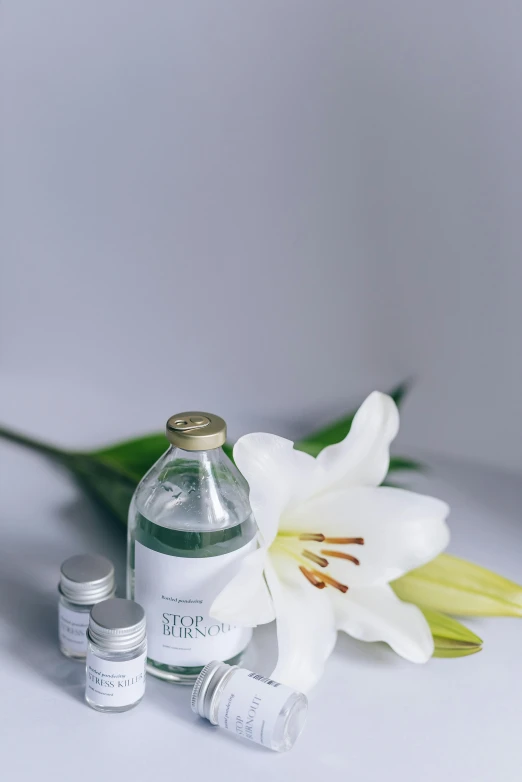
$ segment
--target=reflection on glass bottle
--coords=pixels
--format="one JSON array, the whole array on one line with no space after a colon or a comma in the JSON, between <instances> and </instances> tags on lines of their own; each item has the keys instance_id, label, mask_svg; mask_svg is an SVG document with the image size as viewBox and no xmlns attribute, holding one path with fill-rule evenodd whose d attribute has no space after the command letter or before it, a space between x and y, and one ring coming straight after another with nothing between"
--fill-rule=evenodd
<instances>
[{"instance_id":1,"label":"reflection on glass bottle","mask_svg":"<svg viewBox=\"0 0 522 782\"><path fill-rule=\"evenodd\" d=\"M171 417L167 424L167 436L172 445L141 481L135 492L129 512L128 539L127 596L137 601L145 608L148 627L148 670L152 674L171 681L192 684L204 665L214 659L235 663L239 661L251 638L251 629L232 626L209 617L209 609L216 596L237 571L244 556L255 549L257 528L251 512L246 482L222 449L226 434L226 424L220 417L204 413L188 412Z\"/></svg>"}]
</instances>

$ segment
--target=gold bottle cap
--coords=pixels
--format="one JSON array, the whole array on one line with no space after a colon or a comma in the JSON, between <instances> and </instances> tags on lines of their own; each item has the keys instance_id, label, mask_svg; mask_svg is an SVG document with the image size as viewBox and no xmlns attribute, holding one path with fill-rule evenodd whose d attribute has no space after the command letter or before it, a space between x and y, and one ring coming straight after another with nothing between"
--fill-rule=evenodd
<instances>
[{"instance_id":1,"label":"gold bottle cap","mask_svg":"<svg viewBox=\"0 0 522 782\"><path fill-rule=\"evenodd\" d=\"M166 436L172 445L190 451L203 451L221 447L226 441L226 423L221 417L207 413L192 411L174 415L168 419L166 427Z\"/></svg>"}]
</instances>

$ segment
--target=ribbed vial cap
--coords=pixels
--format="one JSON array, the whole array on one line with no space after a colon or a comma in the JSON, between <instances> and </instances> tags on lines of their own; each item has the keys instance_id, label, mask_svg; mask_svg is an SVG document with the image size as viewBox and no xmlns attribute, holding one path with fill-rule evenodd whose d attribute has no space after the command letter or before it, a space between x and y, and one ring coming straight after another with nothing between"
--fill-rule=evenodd
<instances>
[{"instance_id":1,"label":"ribbed vial cap","mask_svg":"<svg viewBox=\"0 0 522 782\"><path fill-rule=\"evenodd\" d=\"M96 604L90 612L88 635L90 640L95 644L107 651L128 651L140 645L146 636L146 622L144 608L134 601L121 598L112 598Z\"/></svg>"},{"instance_id":2,"label":"ribbed vial cap","mask_svg":"<svg viewBox=\"0 0 522 782\"><path fill-rule=\"evenodd\" d=\"M201 671L194 685L191 697L191 710L200 716L210 720L211 718L211 708L213 695L225 676L239 667L218 661L211 661Z\"/></svg>"},{"instance_id":3,"label":"ribbed vial cap","mask_svg":"<svg viewBox=\"0 0 522 782\"><path fill-rule=\"evenodd\" d=\"M63 596L70 601L79 605L90 605L110 597L114 592L115 587L114 580L114 566L107 558L97 555L76 555L64 561L61 567L59 589Z\"/></svg>"}]
</instances>

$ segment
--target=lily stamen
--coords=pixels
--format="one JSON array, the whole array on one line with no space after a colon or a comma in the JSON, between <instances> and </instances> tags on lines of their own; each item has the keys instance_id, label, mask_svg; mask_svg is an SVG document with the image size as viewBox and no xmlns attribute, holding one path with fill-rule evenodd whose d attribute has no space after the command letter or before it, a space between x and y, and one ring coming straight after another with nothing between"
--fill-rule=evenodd
<instances>
[{"instance_id":1,"label":"lily stamen","mask_svg":"<svg viewBox=\"0 0 522 782\"><path fill-rule=\"evenodd\" d=\"M321 554L332 557L336 558L343 559L350 561L356 565L360 565L360 561L355 557L349 554L343 552L339 552L334 550L321 550Z\"/></svg>"},{"instance_id":2,"label":"lily stamen","mask_svg":"<svg viewBox=\"0 0 522 782\"><path fill-rule=\"evenodd\" d=\"M303 566L299 566L300 570L310 583L314 586L320 589L325 588L326 584L319 578L310 570L309 570Z\"/></svg>"},{"instance_id":3,"label":"lily stamen","mask_svg":"<svg viewBox=\"0 0 522 782\"><path fill-rule=\"evenodd\" d=\"M341 583L329 576L325 573L319 573L316 571L312 571L312 573L327 584L337 589L343 593L347 592L349 588L347 585Z\"/></svg>"},{"instance_id":4,"label":"lily stamen","mask_svg":"<svg viewBox=\"0 0 522 782\"><path fill-rule=\"evenodd\" d=\"M321 567L327 567L329 563L328 564L328 560L323 557L321 557L316 554L312 552L307 550L303 550L302 555L313 562ZM320 552L323 553L325 552Z\"/></svg>"},{"instance_id":5,"label":"lily stamen","mask_svg":"<svg viewBox=\"0 0 522 782\"><path fill-rule=\"evenodd\" d=\"M249 485L260 536L258 549L246 554L241 567L208 609L215 621L253 626L276 619L280 640L278 671L305 693L316 681L331 650L337 629L368 641L385 641L401 656L416 663L429 661L436 647L427 616L412 604L422 601L423 581L416 573L432 560L435 587L446 575L438 557L450 540L446 522L449 506L435 498L380 485L388 463L390 444L398 430L398 408L391 397L375 392L369 396L356 416L347 436L315 458L295 447L291 440L264 433L247 434L234 445L235 462ZM436 615L438 633L446 629ZM426 572L426 594L432 581ZM448 652L444 643L440 645L444 655ZM321 589L320 597L312 588Z\"/></svg>"}]
</instances>

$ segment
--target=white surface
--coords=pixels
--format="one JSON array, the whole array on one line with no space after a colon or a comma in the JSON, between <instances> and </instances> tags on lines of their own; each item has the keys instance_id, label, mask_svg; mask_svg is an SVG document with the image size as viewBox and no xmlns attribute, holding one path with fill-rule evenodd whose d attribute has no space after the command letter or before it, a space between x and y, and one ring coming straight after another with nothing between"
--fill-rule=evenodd
<instances>
[{"instance_id":1,"label":"white surface","mask_svg":"<svg viewBox=\"0 0 522 782\"><path fill-rule=\"evenodd\" d=\"M60 380L51 402L65 418L79 386L103 394L108 407L126 405L131 420L145 407L144 430L157 428L178 408L218 410L241 431L270 427L288 436L345 409L347 402L413 374L419 381L402 433L407 443L522 469L521 383L522 281L521 158L522 4L513 0L224 0L2 0L0 11L0 140L2 203L0 318L4 386L14 374L25 379L30 410L48 393L46 377ZM107 439L136 429L108 422ZM38 374L38 386L30 386L29 366Z\"/></svg>"},{"instance_id":2,"label":"white surface","mask_svg":"<svg viewBox=\"0 0 522 782\"><path fill-rule=\"evenodd\" d=\"M107 526L71 483L42 459L17 448L0 444L1 485L0 608L1 630L0 687L1 731L0 776L10 782L43 782L73 778L78 782L91 782L94 772L102 780L233 779L279 782L290 779L372 782L438 782L442 779L457 780L520 782L522 747L520 740L520 664L521 620L495 619L469 622L485 641L484 652L461 660L433 660L423 667L400 660L383 644L359 644L342 635L323 679L311 696L309 721L304 735L293 751L281 756L237 740L197 719L189 708L190 691L149 678L147 695L136 711L112 715L97 714L83 703L83 667L62 657L57 648L56 588L59 565L66 556L81 552L102 552L114 560L122 584L125 542L121 529ZM476 466L437 461L431 479L418 479L418 485L451 501L452 550L521 581L522 525L520 515L522 488L520 478ZM273 662L273 629L258 630L246 663L257 672L269 673Z\"/></svg>"}]
</instances>

